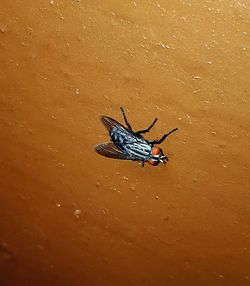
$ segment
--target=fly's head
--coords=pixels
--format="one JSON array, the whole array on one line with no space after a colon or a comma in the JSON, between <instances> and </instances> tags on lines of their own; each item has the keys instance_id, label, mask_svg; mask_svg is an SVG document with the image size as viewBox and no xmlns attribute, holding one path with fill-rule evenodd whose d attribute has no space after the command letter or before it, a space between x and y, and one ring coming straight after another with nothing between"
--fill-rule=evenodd
<instances>
[{"instance_id":1,"label":"fly's head","mask_svg":"<svg viewBox=\"0 0 250 286\"><path fill-rule=\"evenodd\" d=\"M158 147L152 147L151 151L150 158L147 162L151 165L153 166L157 166L158 164L163 163L165 164L168 160L167 156L164 155L162 149Z\"/></svg>"}]
</instances>

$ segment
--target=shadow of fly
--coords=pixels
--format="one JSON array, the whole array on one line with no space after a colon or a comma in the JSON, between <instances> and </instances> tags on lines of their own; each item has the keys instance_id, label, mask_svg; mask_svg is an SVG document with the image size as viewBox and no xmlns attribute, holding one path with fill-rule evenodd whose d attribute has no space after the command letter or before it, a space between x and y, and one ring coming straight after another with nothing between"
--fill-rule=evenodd
<instances>
[{"instance_id":1,"label":"shadow of fly","mask_svg":"<svg viewBox=\"0 0 250 286\"><path fill-rule=\"evenodd\" d=\"M141 130L137 131L133 131L132 128L127 119L124 109L120 107L126 126L126 127L110 117L106 116L101 116L101 120L107 129L111 138L111 142L99 144L95 146L95 151L99 154L106 157L111 158L123 160L127 160L140 161L143 168L146 161L151 165L156 166L160 163L164 163L164 164L168 161L168 157L164 155L162 149L153 145L157 144L161 144L167 137L179 128L176 128L163 135L159 140L147 140L141 135L150 131L155 124L158 118L155 118L151 125L146 129Z\"/></svg>"}]
</instances>

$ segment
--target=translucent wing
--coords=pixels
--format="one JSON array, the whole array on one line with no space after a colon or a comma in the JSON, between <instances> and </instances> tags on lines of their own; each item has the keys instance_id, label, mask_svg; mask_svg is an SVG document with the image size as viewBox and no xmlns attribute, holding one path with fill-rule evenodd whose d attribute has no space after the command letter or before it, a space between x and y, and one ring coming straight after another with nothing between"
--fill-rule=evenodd
<instances>
[{"instance_id":1,"label":"translucent wing","mask_svg":"<svg viewBox=\"0 0 250 286\"><path fill-rule=\"evenodd\" d=\"M101 116L100 118L102 122L109 132L110 132L113 127L117 128L121 130L125 133L129 134L131 136L132 134L123 126L118 122L110 117L106 116Z\"/></svg>"},{"instance_id":2,"label":"translucent wing","mask_svg":"<svg viewBox=\"0 0 250 286\"><path fill-rule=\"evenodd\" d=\"M117 159L126 160L130 160L130 158L123 153L113 142L106 142L108 143L103 143L95 146L95 151L99 154L106 157Z\"/></svg>"}]
</instances>

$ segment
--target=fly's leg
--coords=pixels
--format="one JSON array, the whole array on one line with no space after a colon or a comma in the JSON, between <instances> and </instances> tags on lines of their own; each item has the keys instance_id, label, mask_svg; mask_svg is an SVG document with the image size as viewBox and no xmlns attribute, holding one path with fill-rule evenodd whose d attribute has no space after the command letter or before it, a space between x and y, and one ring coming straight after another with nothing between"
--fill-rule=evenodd
<instances>
[{"instance_id":1,"label":"fly's leg","mask_svg":"<svg viewBox=\"0 0 250 286\"><path fill-rule=\"evenodd\" d=\"M142 167L144 167L145 163L145 161L142 161Z\"/></svg>"},{"instance_id":2,"label":"fly's leg","mask_svg":"<svg viewBox=\"0 0 250 286\"><path fill-rule=\"evenodd\" d=\"M151 125L146 129L145 129L135 132L136 135L140 135L146 133L150 131L157 121L157 118L155 118Z\"/></svg>"},{"instance_id":3,"label":"fly's leg","mask_svg":"<svg viewBox=\"0 0 250 286\"><path fill-rule=\"evenodd\" d=\"M124 110L123 107L120 107L121 111L123 115L124 120L127 126L128 130L132 132L132 130L131 126L128 121Z\"/></svg>"},{"instance_id":4,"label":"fly's leg","mask_svg":"<svg viewBox=\"0 0 250 286\"><path fill-rule=\"evenodd\" d=\"M171 134L177 130L179 129L177 128L174 129L170 131L164 135L163 135L161 139L157 140L149 141L149 143L153 145L156 144L160 144Z\"/></svg>"}]
</instances>

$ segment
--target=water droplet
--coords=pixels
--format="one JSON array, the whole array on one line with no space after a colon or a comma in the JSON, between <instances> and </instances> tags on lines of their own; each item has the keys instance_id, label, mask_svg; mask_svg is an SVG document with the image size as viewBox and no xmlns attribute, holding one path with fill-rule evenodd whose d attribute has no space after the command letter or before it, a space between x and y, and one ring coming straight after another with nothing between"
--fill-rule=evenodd
<instances>
[{"instance_id":1,"label":"water droplet","mask_svg":"<svg viewBox=\"0 0 250 286\"><path fill-rule=\"evenodd\" d=\"M191 78L194 80L198 79L202 79L200 76L196 75L195 75Z\"/></svg>"},{"instance_id":2,"label":"water droplet","mask_svg":"<svg viewBox=\"0 0 250 286\"><path fill-rule=\"evenodd\" d=\"M113 191L120 193L120 189L119 191L116 187L113 187L109 188Z\"/></svg>"},{"instance_id":3,"label":"water droplet","mask_svg":"<svg viewBox=\"0 0 250 286\"><path fill-rule=\"evenodd\" d=\"M168 44L160 43L160 46L164 48L170 49L171 48Z\"/></svg>"},{"instance_id":4,"label":"water droplet","mask_svg":"<svg viewBox=\"0 0 250 286\"><path fill-rule=\"evenodd\" d=\"M187 119L188 117L189 124L192 124L191 116L188 114L186 114Z\"/></svg>"},{"instance_id":5,"label":"water droplet","mask_svg":"<svg viewBox=\"0 0 250 286\"><path fill-rule=\"evenodd\" d=\"M133 191L135 191L136 190L135 185L131 185L130 189Z\"/></svg>"},{"instance_id":6,"label":"water droplet","mask_svg":"<svg viewBox=\"0 0 250 286\"><path fill-rule=\"evenodd\" d=\"M75 218L79 218L82 212L80 209L76 209L74 212L74 215L77 217Z\"/></svg>"},{"instance_id":7,"label":"water droplet","mask_svg":"<svg viewBox=\"0 0 250 286\"><path fill-rule=\"evenodd\" d=\"M196 90L193 90L194 95L195 94L201 91L200 90L200 89Z\"/></svg>"},{"instance_id":8,"label":"water droplet","mask_svg":"<svg viewBox=\"0 0 250 286\"><path fill-rule=\"evenodd\" d=\"M188 21L187 20L187 18L183 16L184 17L180 17L180 20L184 22Z\"/></svg>"},{"instance_id":9,"label":"water droplet","mask_svg":"<svg viewBox=\"0 0 250 286\"><path fill-rule=\"evenodd\" d=\"M109 211L107 210L109 209L104 208L102 208L102 213L106 215L106 213L107 215Z\"/></svg>"},{"instance_id":10,"label":"water droplet","mask_svg":"<svg viewBox=\"0 0 250 286\"><path fill-rule=\"evenodd\" d=\"M1 26L0 29L1 32L4 33L6 32L6 28L3 26Z\"/></svg>"}]
</instances>

